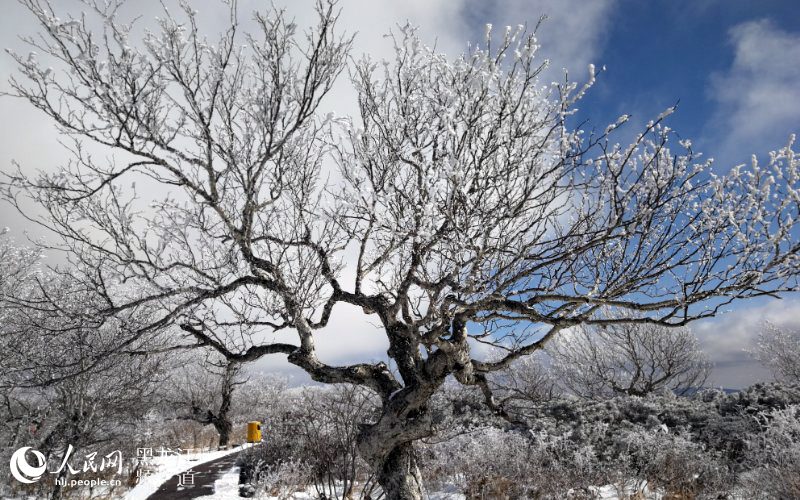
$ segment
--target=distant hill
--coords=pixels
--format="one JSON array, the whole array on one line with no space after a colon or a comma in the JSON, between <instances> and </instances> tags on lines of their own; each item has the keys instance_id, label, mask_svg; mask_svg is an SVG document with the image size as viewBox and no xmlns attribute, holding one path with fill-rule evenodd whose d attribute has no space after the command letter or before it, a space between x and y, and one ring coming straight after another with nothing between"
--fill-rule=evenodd
<instances>
[{"instance_id":1,"label":"distant hill","mask_svg":"<svg viewBox=\"0 0 800 500\"><path fill-rule=\"evenodd\" d=\"M687 397L691 397L697 393L702 391L711 389L716 390L720 390L726 394L731 394L736 393L741 391L741 389L726 388L720 387L700 387L696 388L690 388L684 391L682 395Z\"/></svg>"}]
</instances>

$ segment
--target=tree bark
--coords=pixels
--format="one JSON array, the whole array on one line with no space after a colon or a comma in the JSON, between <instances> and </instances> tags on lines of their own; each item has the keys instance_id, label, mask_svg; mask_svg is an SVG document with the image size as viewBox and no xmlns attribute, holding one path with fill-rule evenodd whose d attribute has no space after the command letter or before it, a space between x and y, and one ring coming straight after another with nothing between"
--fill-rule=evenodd
<instances>
[{"instance_id":1,"label":"tree bark","mask_svg":"<svg viewBox=\"0 0 800 500\"><path fill-rule=\"evenodd\" d=\"M384 492L386 500L422 500L423 496L422 479L417 463L416 456L413 444L409 442L394 447L378 466L378 481Z\"/></svg>"},{"instance_id":2,"label":"tree bark","mask_svg":"<svg viewBox=\"0 0 800 500\"><path fill-rule=\"evenodd\" d=\"M414 442L432 434L432 424L427 406L424 403L427 392L423 394L409 390L405 395L399 394L388 403L377 423L362 425L358 438L358 450L363 459L372 466L376 473L378 482L385 493L385 500L421 500L423 496L423 484L415 453ZM419 401L421 397L423 403L410 411L406 402L411 401Z\"/></svg>"},{"instance_id":3,"label":"tree bark","mask_svg":"<svg viewBox=\"0 0 800 500\"><path fill-rule=\"evenodd\" d=\"M215 420L214 425L219 435L218 447L221 448L227 447L229 443L230 435L232 429L232 425L227 418L222 418Z\"/></svg>"}]
</instances>

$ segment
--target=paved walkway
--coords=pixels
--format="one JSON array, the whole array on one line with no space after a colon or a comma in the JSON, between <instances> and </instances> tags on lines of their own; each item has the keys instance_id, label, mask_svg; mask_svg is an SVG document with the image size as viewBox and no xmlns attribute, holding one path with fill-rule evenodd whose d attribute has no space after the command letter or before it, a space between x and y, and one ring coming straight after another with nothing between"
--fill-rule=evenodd
<instances>
[{"instance_id":1,"label":"paved walkway","mask_svg":"<svg viewBox=\"0 0 800 500\"><path fill-rule=\"evenodd\" d=\"M189 500L199 497L213 494L214 482L234 466L240 452L236 452L218 459L194 467L189 471L183 472L174 476L160 486L156 492L149 496L147 500Z\"/></svg>"}]
</instances>

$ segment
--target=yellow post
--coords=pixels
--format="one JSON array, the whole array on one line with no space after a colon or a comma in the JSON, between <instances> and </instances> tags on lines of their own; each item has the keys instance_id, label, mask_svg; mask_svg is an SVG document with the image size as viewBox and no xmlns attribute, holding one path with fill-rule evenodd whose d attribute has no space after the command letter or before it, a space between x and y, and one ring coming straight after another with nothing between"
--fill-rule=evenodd
<instances>
[{"instance_id":1,"label":"yellow post","mask_svg":"<svg viewBox=\"0 0 800 500\"><path fill-rule=\"evenodd\" d=\"M261 442L262 438L261 433L261 423L257 421L252 421L247 423L247 443L256 443Z\"/></svg>"}]
</instances>

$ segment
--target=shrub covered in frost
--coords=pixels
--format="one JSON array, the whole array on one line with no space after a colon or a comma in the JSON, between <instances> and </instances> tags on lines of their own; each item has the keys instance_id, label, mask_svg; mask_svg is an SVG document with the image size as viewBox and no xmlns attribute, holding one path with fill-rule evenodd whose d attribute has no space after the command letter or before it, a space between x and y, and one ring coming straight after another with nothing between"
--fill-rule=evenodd
<instances>
[{"instance_id":1,"label":"shrub covered in frost","mask_svg":"<svg viewBox=\"0 0 800 500\"><path fill-rule=\"evenodd\" d=\"M465 401L444 420L447 431L439 441L427 443L421 450L423 473L432 489L454 488L473 498L596 498L599 485L644 485L671 498L727 498L737 489L750 488L745 498L800 498L795 490L800 472L800 426L797 409L800 405L800 387L775 384L760 384L738 393L730 394L714 390L700 391L692 397L677 397L670 393L651 394L646 397L621 396L603 401L564 399L541 402L526 409L527 429L477 411L468 403L477 396L470 393L449 394L443 401L461 398ZM775 491L756 496L753 488L759 482L769 481Z\"/></svg>"},{"instance_id":2,"label":"shrub covered in frost","mask_svg":"<svg viewBox=\"0 0 800 500\"><path fill-rule=\"evenodd\" d=\"M470 430L450 440L424 446L422 453L422 470L429 487L443 489L448 485L453 486L471 498L561 498L565 492L579 484L588 488L598 476L599 463L591 446L581 446L569 441L565 436L534 435L491 427Z\"/></svg>"},{"instance_id":3,"label":"shrub covered in frost","mask_svg":"<svg viewBox=\"0 0 800 500\"><path fill-rule=\"evenodd\" d=\"M265 492L273 496L292 493L313 486L320 498L353 498L370 491L375 486L371 472L358 455L356 444L359 423L375 412L376 399L363 388L349 385L331 387L309 387L289 398L280 407L269 410L263 426L266 443L243 454L241 459L243 492L255 495ZM291 481L295 481L295 489L289 492Z\"/></svg>"},{"instance_id":4,"label":"shrub covered in frost","mask_svg":"<svg viewBox=\"0 0 800 500\"><path fill-rule=\"evenodd\" d=\"M752 439L746 462L748 471L742 474L742 497L755 499L768 498L800 498L800 405L795 405L760 416L765 428L764 432Z\"/></svg>"},{"instance_id":5,"label":"shrub covered in frost","mask_svg":"<svg viewBox=\"0 0 800 500\"><path fill-rule=\"evenodd\" d=\"M424 448L422 469L430 485L440 488L450 484L471 498L564 498L568 493L571 498L593 498L597 489L592 486L610 484L626 484L633 478L646 480L651 487L681 498L713 497L725 491L731 473L719 454L705 450L702 445L692 442L689 435L635 426L629 429L620 429L611 425L595 422L576 430L553 435L543 432L530 434L493 428L476 429L448 441L429 445Z\"/></svg>"},{"instance_id":6,"label":"shrub covered in frost","mask_svg":"<svg viewBox=\"0 0 800 500\"><path fill-rule=\"evenodd\" d=\"M667 391L642 397L621 396L601 401L578 399L555 399L528 404L516 417L528 425L512 424L487 410L477 390L449 385L433 399L437 436L418 447L420 468L430 492L456 490L471 498L592 499L610 488L623 488L632 496L646 487L668 498L726 498L735 493L745 498L798 498L796 477L800 475L800 424L798 418L800 387L763 383L731 395L717 390L703 390L690 397L679 397ZM327 498L363 498L375 492L369 468L357 457L357 419L368 419L375 406L367 394L347 385L335 389L315 388L287 392L266 410L264 429L267 446L252 449L243 459L244 494L280 496L310 487Z\"/></svg>"}]
</instances>

